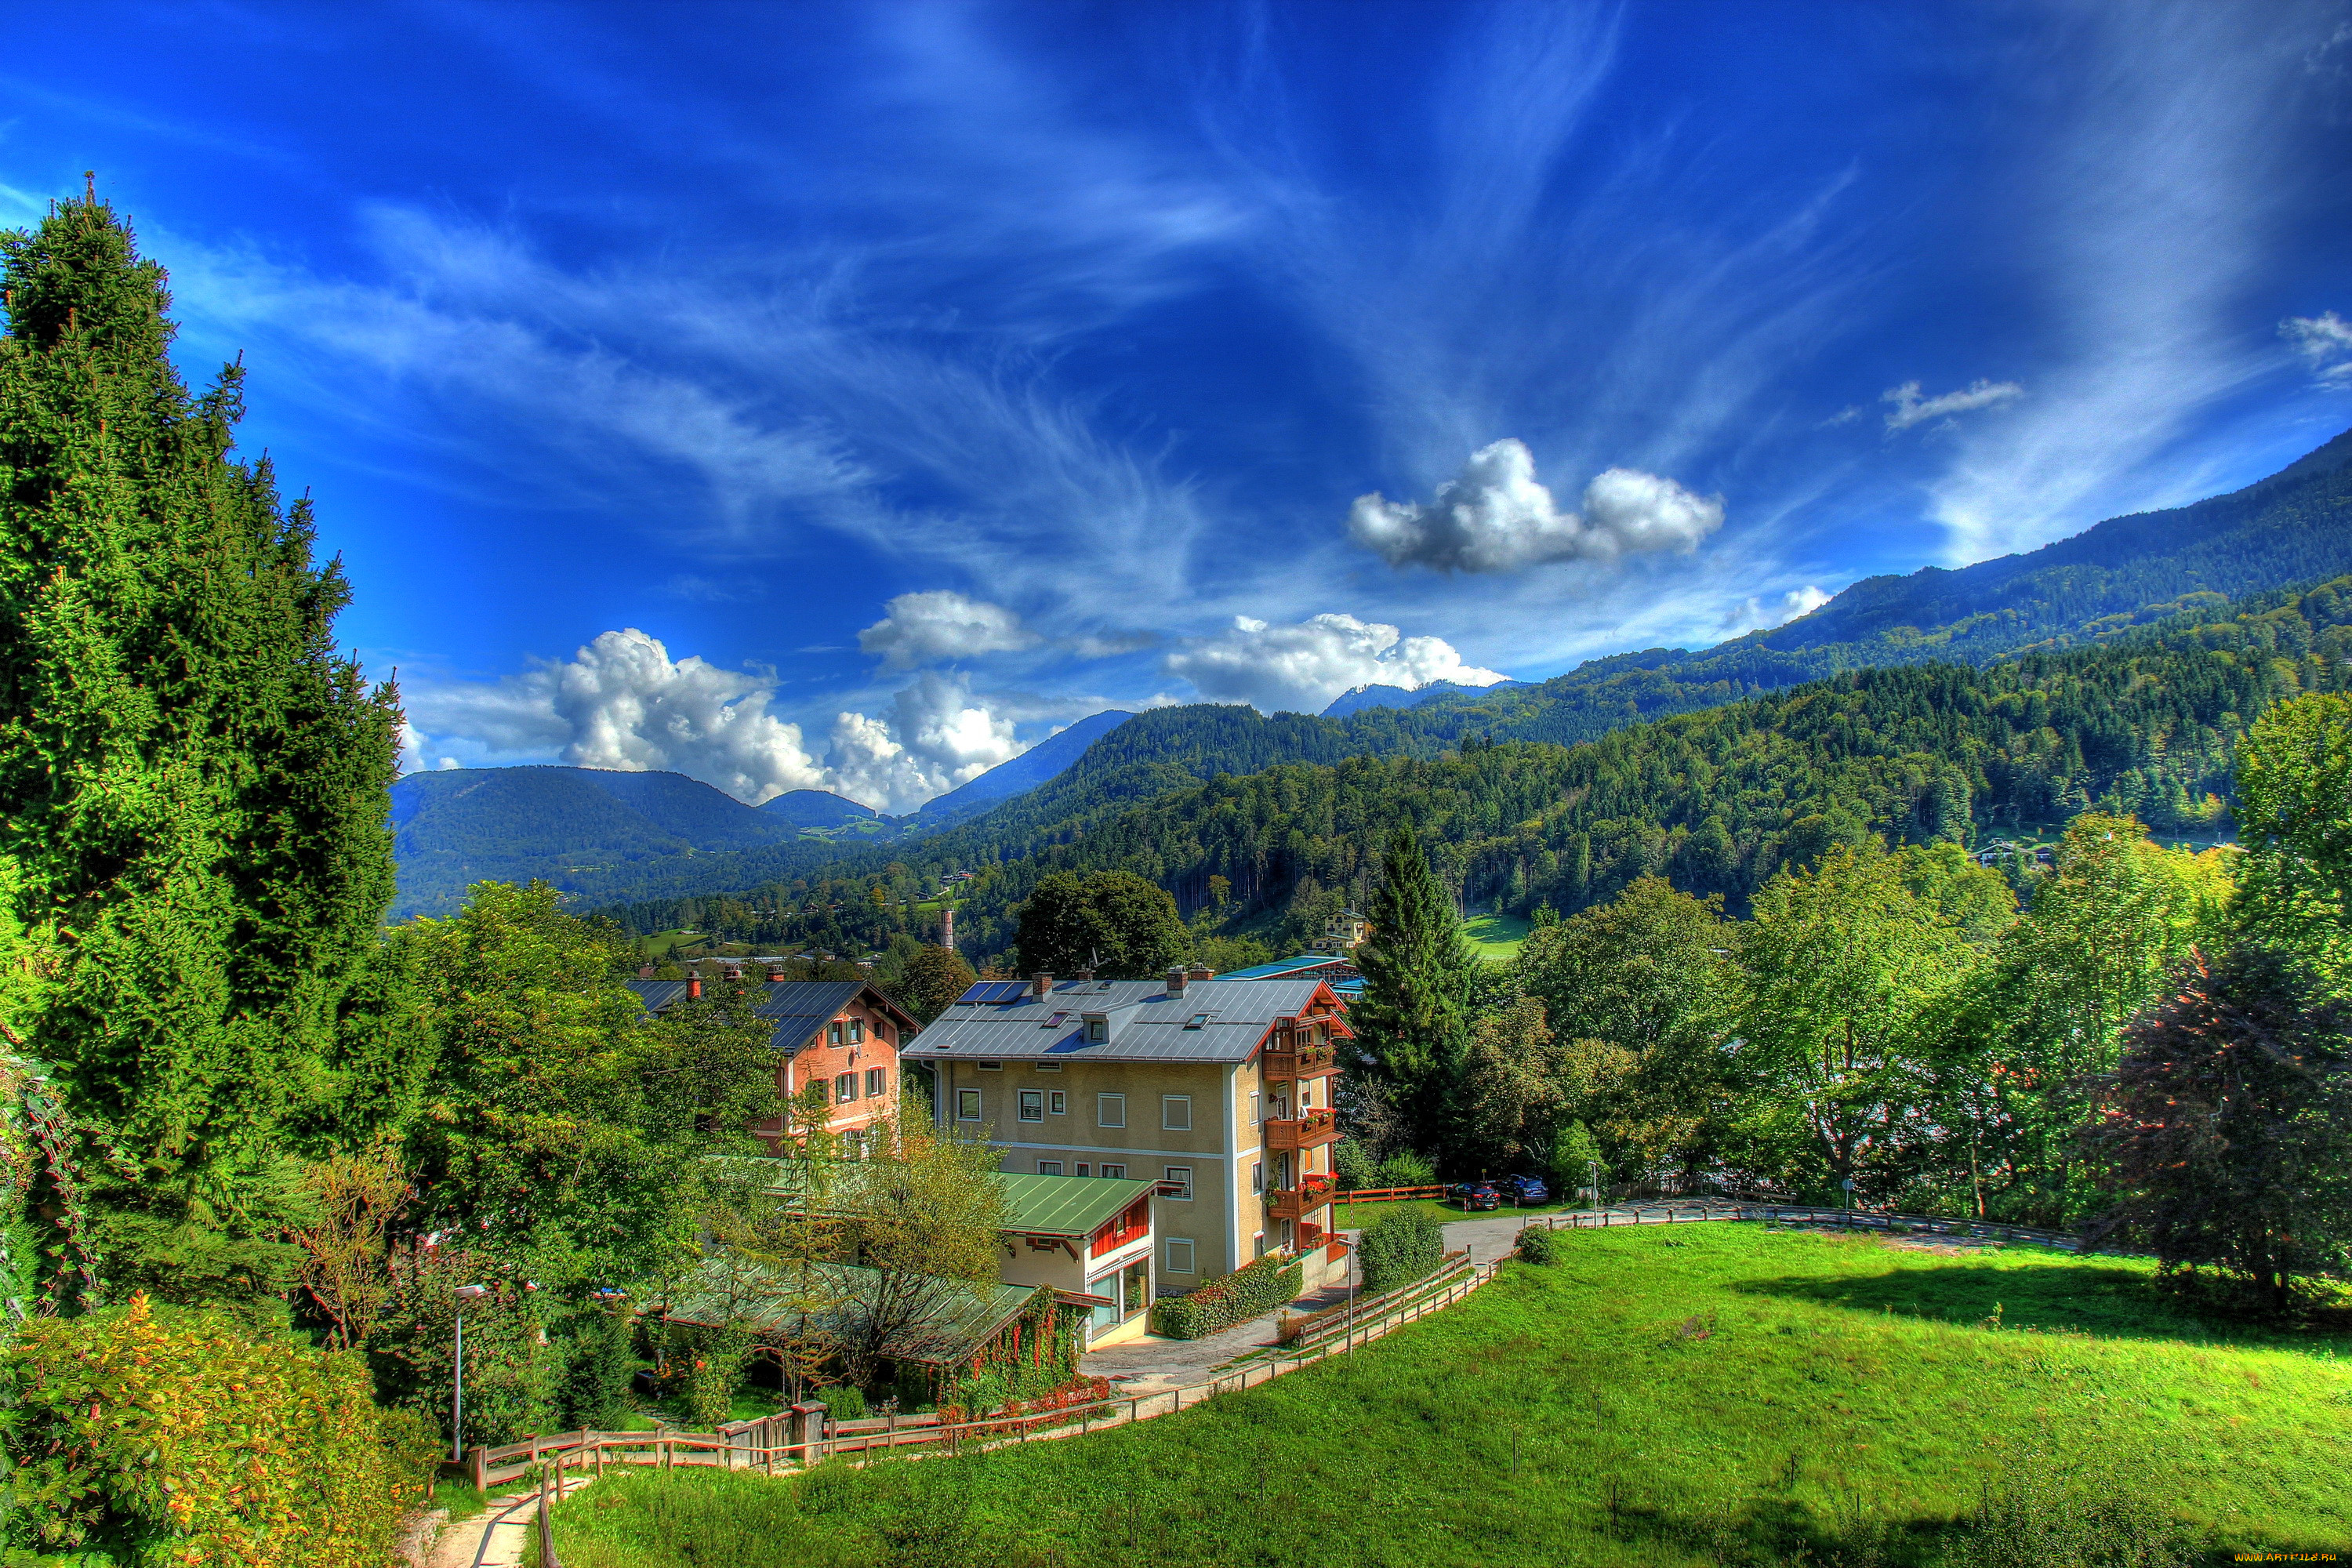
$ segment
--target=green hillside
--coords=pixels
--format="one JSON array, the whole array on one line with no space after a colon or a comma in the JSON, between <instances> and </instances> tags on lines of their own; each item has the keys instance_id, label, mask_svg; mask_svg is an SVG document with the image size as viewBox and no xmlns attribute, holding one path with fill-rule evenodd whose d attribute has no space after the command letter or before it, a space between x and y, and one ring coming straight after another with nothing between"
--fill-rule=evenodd
<instances>
[{"instance_id":1,"label":"green hillside","mask_svg":"<svg viewBox=\"0 0 2352 1568\"><path fill-rule=\"evenodd\" d=\"M2340 1333L2275 1334L2179 1313L2149 1288L2149 1264L2027 1247L1930 1250L1869 1238L1715 1224L1574 1234L1554 1268L1518 1266L1465 1302L1330 1363L1131 1427L945 1462L828 1468L799 1482L677 1470L606 1479L553 1512L554 1542L566 1568L1135 1562L1183 1565L1328 1561L1377 1568L1431 1564L1928 1564L1958 1543L1981 1493L2040 1495L2042 1522L2062 1528L2117 1511L2221 1550L2330 1549L2352 1538L2352 1501L2340 1483L2340 1445L2352 1396L2352 1340ZM2073 1562L2053 1542L2027 1540L1993 1563Z\"/></svg>"},{"instance_id":2,"label":"green hillside","mask_svg":"<svg viewBox=\"0 0 2352 1568\"><path fill-rule=\"evenodd\" d=\"M2086 648L2028 655L1980 669L1942 663L1862 670L1714 709L1629 726L1578 745L1475 740L1440 756L1350 756L1329 765L1288 764L1176 788L1139 806L1084 787L1077 772L981 821L893 849L913 882L952 865L980 868L958 927L971 952L995 952L1010 942L1010 912L1040 877L1060 869L1127 869L1170 889L1188 911L1209 902L1212 876L1227 879L1235 921L1282 908L1308 882L1361 903L1384 836L1396 822L1412 823L1467 907L1523 913L1546 901L1563 912L1610 899L1642 874L1661 872L1689 891L1723 893L1734 910L1782 864L1870 832L1904 841L1958 840L2043 832L2095 804L2137 813L2156 829L2190 837L2227 834L2221 813L2234 739L2262 709L2301 689L2341 688L2352 653L2352 577L2305 593L2260 595L2219 616L2195 611ZM841 912L823 909L782 919L773 935L838 944L855 939ZM652 902L618 912L636 930L681 923L676 905ZM1071 803L1068 817L1037 821L1056 799Z\"/></svg>"}]
</instances>

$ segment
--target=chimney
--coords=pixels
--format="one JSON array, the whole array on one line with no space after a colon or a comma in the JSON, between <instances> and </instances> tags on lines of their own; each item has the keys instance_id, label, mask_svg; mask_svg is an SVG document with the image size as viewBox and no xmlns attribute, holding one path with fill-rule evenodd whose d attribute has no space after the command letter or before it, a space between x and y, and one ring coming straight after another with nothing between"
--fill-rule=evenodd
<instances>
[{"instance_id":1,"label":"chimney","mask_svg":"<svg viewBox=\"0 0 2352 1568\"><path fill-rule=\"evenodd\" d=\"M1081 982L1091 982L1096 978L1094 969L1087 968L1076 972L1075 979Z\"/></svg>"},{"instance_id":2,"label":"chimney","mask_svg":"<svg viewBox=\"0 0 2352 1568\"><path fill-rule=\"evenodd\" d=\"M1042 999L1050 994L1054 987L1054 977L1049 973L1040 972L1034 974L1032 981L1032 993L1034 997Z\"/></svg>"},{"instance_id":3,"label":"chimney","mask_svg":"<svg viewBox=\"0 0 2352 1568\"><path fill-rule=\"evenodd\" d=\"M740 983L743 977L743 972L740 965L730 963L723 968L723 978L730 983Z\"/></svg>"},{"instance_id":4,"label":"chimney","mask_svg":"<svg viewBox=\"0 0 2352 1568\"><path fill-rule=\"evenodd\" d=\"M1187 978L1192 981L1208 981L1215 978L1213 970L1204 965L1193 964L1188 972Z\"/></svg>"},{"instance_id":5,"label":"chimney","mask_svg":"<svg viewBox=\"0 0 2352 1568\"><path fill-rule=\"evenodd\" d=\"M954 909L950 906L944 909L942 914L942 932L941 946L950 952L955 952L956 948L954 931Z\"/></svg>"},{"instance_id":6,"label":"chimney","mask_svg":"<svg viewBox=\"0 0 2352 1568\"><path fill-rule=\"evenodd\" d=\"M1188 978L1186 971L1180 967L1171 967L1165 973L1165 993L1171 998L1180 998L1184 995Z\"/></svg>"},{"instance_id":7,"label":"chimney","mask_svg":"<svg viewBox=\"0 0 2352 1568\"><path fill-rule=\"evenodd\" d=\"M772 963L768 965L766 977L769 984L780 984L787 981L784 970L780 963Z\"/></svg>"},{"instance_id":8,"label":"chimney","mask_svg":"<svg viewBox=\"0 0 2352 1568\"><path fill-rule=\"evenodd\" d=\"M687 995L689 1000L698 999L702 995L703 984L702 977L698 973L689 973L687 981Z\"/></svg>"},{"instance_id":9,"label":"chimney","mask_svg":"<svg viewBox=\"0 0 2352 1568\"><path fill-rule=\"evenodd\" d=\"M642 964L637 977L641 980L647 981L654 979L656 974L656 965L651 963Z\"/></svg>"}]
</instances>

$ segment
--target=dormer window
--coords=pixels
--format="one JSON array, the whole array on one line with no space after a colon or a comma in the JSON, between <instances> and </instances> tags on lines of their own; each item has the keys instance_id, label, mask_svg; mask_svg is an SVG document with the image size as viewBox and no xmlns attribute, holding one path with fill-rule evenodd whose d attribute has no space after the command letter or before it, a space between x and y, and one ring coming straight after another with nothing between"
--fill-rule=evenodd
<instances>
[{"instance_id":1,"label":"dormer window","mask_svg":"<svg viewBox=\"0 0 2352 1568\"><path fill-rule=\"evenodd\" d=\"M1105 1018L1088 1018L1086 1022L1086 1039L1088 1044L1107 1043L1108 1036L1108 1021Z\"/></svg>"}]
</instances>

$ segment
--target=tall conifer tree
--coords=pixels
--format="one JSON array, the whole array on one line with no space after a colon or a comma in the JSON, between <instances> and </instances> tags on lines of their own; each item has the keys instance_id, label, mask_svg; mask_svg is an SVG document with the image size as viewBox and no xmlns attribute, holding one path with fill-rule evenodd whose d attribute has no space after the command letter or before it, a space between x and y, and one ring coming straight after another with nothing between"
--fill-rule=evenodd
<instances>
[{"instance_id":1,"label":"tall conifer tree","mask_svg":"<svg viewBox=\"0 0 2352 1568\"><path fill-rule=\"evenodd\" d=\"M19 866L18 914L50 932L57 956L27 1045L51 1066L69 1109L119 1150L118 1281L148 1267L213 1274L221 1290L257 1286L268 1257L199 1259L206 1235L257 1235L289 1141L324 1134L352 1073L337 1047L339 1008L372 954L394 883L386 816L400 712L390 687L370 688L332 641L331 620L350 597L338 563L315 564L310 503L281 503L269 464L233 455L243 372L228 365L207 393L192 396L173 366L164 270L139 255L127 225L93 195L57 206L37 228L0 235L7 335L0 341L0 851Z\"/></svg>"},{"instance_id":2,"label":"tall conifer tree","mask_svg":"<svg viewBox=\"0 0 2352 1568\"><path fill-rule=\"evenodd\" d=\"M1383 880L1366 910L1373 931L1356 956L1365 980L1364 997L1351 1010L1350 1020L1377 1075L1395 1088L1395 1100L1419 1145L1430 1152L1454 1152L1454 1100L1468 1047L1468 1019L1477 960L1464 939L1459 915L1412 831L1399 827L1383 856Z\"/></svg>"}]
</instances>

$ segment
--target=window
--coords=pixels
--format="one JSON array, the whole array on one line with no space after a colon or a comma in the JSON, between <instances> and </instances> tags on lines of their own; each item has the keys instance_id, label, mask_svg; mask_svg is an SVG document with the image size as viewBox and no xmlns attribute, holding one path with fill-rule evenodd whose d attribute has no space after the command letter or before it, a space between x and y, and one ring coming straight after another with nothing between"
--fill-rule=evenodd
<instances>
[{"instance_id":1,"label":"window","mask_svg":"<svg viewBox=\"0 0 2352 1568\"><path fill-rule=\"evenodd\" d=\"M1064 1173L1062 1162L1055 1161L1040 1160L1038 1166L1038 1174L1059 1176Z\"/></svg>"},{"instance_id":2,"label":"window","mask_svg":"<svg viewBox=\"0 0 2352 1568\"><path fill-rule=\"evenodd\" d=\"M1049 1105L1051 1113L1056 1115L1066 1114L1067 1110L1067 1094L1061 1090L1050 1091Z\"/></svg>"},{"instance_id":3,"label":"window","mask_svg":"<svg viewBox=\"0 0 2352 1568\"><path fill-rule=\"evenodd\" d=\"M1191 1239L1170 1237L1165 1241L1165 1267L1168 1273L1190 1275L1195 1272L1194 1244Z\"/></svg>"},{"instance_id":4,"label":"window","mask_svg":"<svg viewBox=\"0 0 2352 1568\"><path fill-rule=\"evenodd\" d=\"M838 1075L835 1079L835 1102L846 1102L857 1098L858 1075L853 1071Z\"/></svg>"},{"instance_id":5,"label":"window","mask_svg":"<svg viewBox=\"0 0 2352 1568\"><path fill-rule=\"evenodd\" d=\"M1121 1128L1125 1127L1125 1094L1104 1093L1098 1095L1098 1125L1108 1128Z\"/></svg>"},{"instance_id":6,"label":"window","mask_svg":"<svg viewBox=\"0 0 2352 1568\"><path fill-rule=\"evenodd\" d=\"M1263 1232L1254 1235L1254 1257L1262 1258L1265 1255L1266 1247L1266 1237Z\"/></svg>"},{"instance_id":7,"label":"window","mask_svg":"<svg viewBox=\"0 0 2352 1568\"><path fill-rule=\"evenodd\" d=\"M1263 1163L1254 1162L1251 1168L1251 1190L1254 1194L1262 1194L1265 1190Z\"/></svg>"},{"instance_id":8,"label":"window","mask_svg":"<svg viewBox=\"0 0 2352 1568\"><path fill-rule=\"evenodd\" d=\"M1003 1064L1000 1061L981 1061L974 1064L979 1070L1002 1070Z\"/></svg>"},{"instance_id":9,"label":"window","mask_svg":"<svg viewBox=\"0 0 2352 1568\"><path fill-rule=\"evenodd\" d=\"M1081 1162L1075 1166L1075 1175L1081 1178L1087 1177L1090 1173L1089 1163Z\"/></svg>"},{"instance_id":10,"label":"window","mask_svg":"<svg viewBox=\"0 0 2352 1568\"><path fill-rule=\"evenodd\" d=\"M1102 1179L1125 1180L1127 1176L1127 1169L1124 1164L1104 1163L1099 1168L1099 1174Z\"/></svg>"},{"instance_id":11,"label":"window","mask_svg":"<svg viewBox=\"0 0 2352 1568\"><path fill-rule=\"evenodd\" d=\"M1206 1013L1201 1013L1192 1016L1183 1026L1187 1030L1197 1030L1202 1028L1211 1016Z\"/></svg>"},{"instance_id":12,"label":"window","mask_svg":"<svg viewBox=\"0 0 2352 1568\"><path fill-rule=\"evenodd\" d=\"M1040 1027L1053 1028L1061 1026L1066 1020L1069 1015L1066 1012L1055 1012L1041 1024Z\"/></svg>"},{"instance_id":13,"label":"window","mask_svg":"<svg viewBox=\"0 0 2352 1568\"><path fill-rule=\"evenodd\" d=\"M844 1041L844 1025L839 1021L834 1021L827 1026L827 1044L839 1047Z\"/></svg>"},{"instance_id":14,"label":"window","mask_svg":"<svg viewBox=\"0 0 2352 1568\"><path fill-rule=\"evenodd\" d=\"M1044 1097L1041 1090L1021 1090L1018 1096L1018 1120L1028 1122L1042 1121L1044 1118Z\"/></svg>"},{"instance_id":15,"label":"window","mask_svg":"<svg viewBox=\"0 0 2352 1568\"><path fill-rule=\"evenodd\" d=\"M845 1159L855 1161L861 1156L861 1134L856 1130L843 1131L840 1136L841 1154Z\"/></svg>"},{"instance_id":16,"label":"window","mask_svg":"<svg viewBox=\"0 0 2352 1568\"><path fill-rule=\"evenodd\" d=\"M1034 1063L1035 1070L1042 1072L1058 1072L1063 1070L1063 1065L1058 1062L1042 1062Z\"/></svg>"},{"instance_id":17,"label":"window","mask_svg":"<svg viewBox=\"0 0 2352 1568\"><path fill-rule=\"evenodd\" d=\"M1088 1043L1104 1043L1108 1042L1108 1024L1107 1019L1088 1019L1086 1025L1086 1038Z\"/></svg>"},{"instance_id":18,"label":"window","mask_svg":"<svg viewBox=\"0 0 2352 1568\"><path fill-rule=\"evenodd\" d=\"M1164 1130L1188 1131L1192 1128L1191 1096L1162 1096L1163 1116L1162 1125Z\"/></svg>"},{"instance_id":19,"label":"window","mask_svg":"<svg viewBox=\"0 0 2352 1568\"><path fill-rule=\"evenodd\" d=\"M847 1022L847 1042L854 1044L862 1042L865 1037L864 1026L861 1020L852 1019Z\"/></svg>"},{"instance_id":20,"label":"window","mask_svg":"<svg viewBox=\"0 0 2352 1568\"><path fill-rule=\"evenodd\" d=\"M1178 1189L1167 1195L1177 1201L1191 1201L1193 1196L1192 1183L1193 1168L1188 1165L1164 1167L1162 1183Z\"/></svg>"},{"instance_id":21,"label":"window","mask_svg":"<svg viewBox=\"0 0 2352 1568\"><path fill-rule=\"evenodd\" d=\"M957 1090L958 1116L959 1120L978 1121L982 1119L982 1092L975 1089L965 1089Z\"/></svg>"},{"instance_id":22,"label":"window","mask_svg":"<svg viewBox=\"0 0 2352 1568\"><path fill-rule=\"evenodd\" d=\"M865 1093L867 1098L880 1097L885 1094L887 1088L887 1068L870 1068L866 1071Z\"/></svg>"},{"instance_id":23,"label":"window","mask_svg":"<svg viewBox=\"0 0 2352 1568\"><path fill-rule=\"evenodd\" d=\"M1261 1119L1261 1094L1254 1090L1249 1097L1250 1111L1249 1120L1252 1126L1259 1125Z\"/></svg>"}]
</instances>

